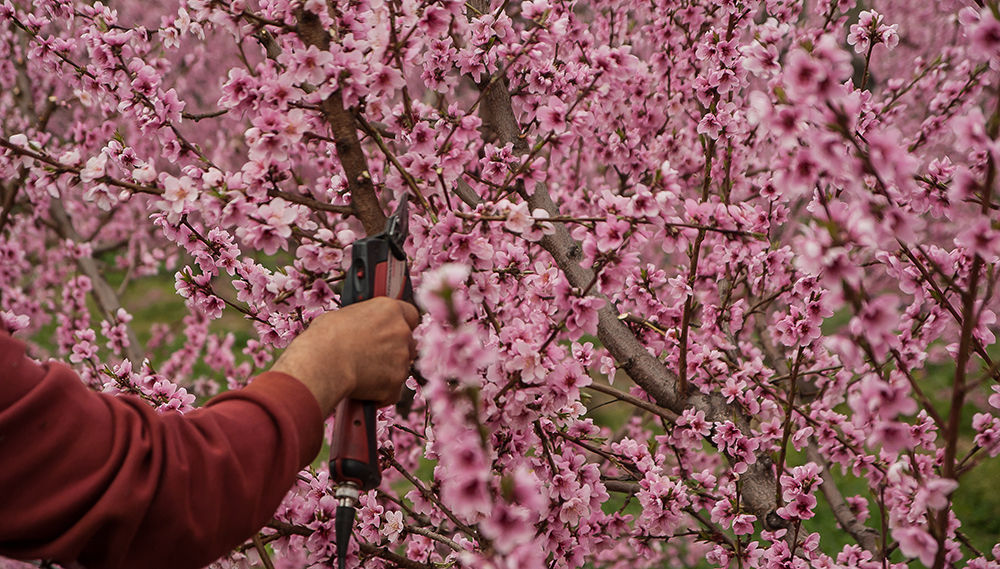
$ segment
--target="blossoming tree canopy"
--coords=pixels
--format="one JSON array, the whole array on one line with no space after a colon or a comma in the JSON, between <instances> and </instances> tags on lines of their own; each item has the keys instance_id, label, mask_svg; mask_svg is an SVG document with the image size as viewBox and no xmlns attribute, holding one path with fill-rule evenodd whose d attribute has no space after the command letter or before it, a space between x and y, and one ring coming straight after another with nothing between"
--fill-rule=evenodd
<instances>
[{"instance_id":1,"label":"blossoming tree canopy","mask_svg":"<svg viewBox=\"0 0 1000 569\"><path fill-rule=\"evenodd\" d=\"M1000 472L1000 366L996 340L1000 126L1000 10L996 1L586 0L180 0L166 1L0 0L0 314L3 324L34 340L34 354L70 361L93 389L137 394L159 408L185 412L202 396L244 384L319 313L336 308L351 242L384 226L384 213L401 200L412 201L408 253L423 319L412 405L380 413L378 435L385 482L362 499L351 565L398 567L999 567L994 495L981 493ZM258 540L218 562L225 568L267 556L265 567L319 567L331 560L334 500L325 464L306 469ZM163 297L184 309L161 314L147 306Z\"/></svg>"}]
</instances>

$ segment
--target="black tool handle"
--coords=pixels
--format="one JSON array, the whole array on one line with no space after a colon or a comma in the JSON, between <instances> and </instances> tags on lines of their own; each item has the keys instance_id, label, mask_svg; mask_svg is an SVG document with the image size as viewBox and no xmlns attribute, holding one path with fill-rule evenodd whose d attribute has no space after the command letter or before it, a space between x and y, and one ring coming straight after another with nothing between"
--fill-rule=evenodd
<instances>
[{"instance_id":1,"label":"black tool handle","mask_svg":"<svg viewBox=\"0 0 1000 569\"><path fill-rule=\"evenodd\" d=\"M331 478L338 483L353 482L363 490L369 490L378 486L381 480L377 454L377 443L375 435L376 417L376 402L346 399L338 403L330 459ZM352 247L352 263L347 275L341 302L346 305L370 299L376 296L388 296L402 300L412 300L412 287L405 258L398 258L383 234L356 241Z\"/></svg>"}]
</instances>

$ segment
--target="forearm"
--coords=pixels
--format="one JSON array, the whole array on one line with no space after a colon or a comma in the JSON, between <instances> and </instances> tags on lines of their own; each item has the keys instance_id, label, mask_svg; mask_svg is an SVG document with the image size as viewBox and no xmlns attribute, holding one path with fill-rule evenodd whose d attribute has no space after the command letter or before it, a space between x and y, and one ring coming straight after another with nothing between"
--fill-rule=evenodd
<instances>
[{"instance_id":1,"label":"forearm","mask_svg":"<svg viewBox=\"0 0 1000 569\"><path fill-rule=\"evenodd\" d=\"M16 346L21 345L0 334L0 371L18 371L0 381L0 532L0 553L13 557L75 560L93 567L166 567L168 550L170 568L200 567L230 550L266 522L294 480L295 473L315 456L322 441L322 416L314 396L297 380L275 372L262 375L245 390L225 394L186 416L173 413L159 414L137 399L112 397L88 391L68 368L56 364L45 368L25 364Z\"/></svg>"},{"instance_id":2,"label":"forearm","mask_svg":"<svg viewBox=\"0 0 1000 569\"><path fill-rule=\"evenodd\" d=\"M317 402L323 417L331 415L339 402L350 394L356 384L356 380L340 370L335 374L332 370L320 368L307 358L295 358L293 352L297 347L293 346L286 350L271 369L271 373L281 373L298 379L309 391Z\"/></svg>"}]
</instances>

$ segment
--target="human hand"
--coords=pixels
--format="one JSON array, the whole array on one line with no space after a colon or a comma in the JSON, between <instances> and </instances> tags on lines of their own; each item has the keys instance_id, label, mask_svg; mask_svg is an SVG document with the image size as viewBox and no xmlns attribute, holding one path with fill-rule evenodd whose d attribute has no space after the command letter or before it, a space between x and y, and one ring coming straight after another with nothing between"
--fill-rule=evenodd
<instances>
[{"instance_id":1,"label":"human hand","mask_svg":"<svg viewBox=\"0 0 1000 569\"><path fill-rule=\"evenodd\" d=\"M291 342L271 369L291 375L301 381L315 396L325 417L329 415L343 397L379 402L380 406L390 405L399 399L401 388L409 373L410 365L416 354L412 331L419 323L420 315L412 304L385 297L378 297L325 313L314 319L307 329Z\"/></svg>"}]
</instances>

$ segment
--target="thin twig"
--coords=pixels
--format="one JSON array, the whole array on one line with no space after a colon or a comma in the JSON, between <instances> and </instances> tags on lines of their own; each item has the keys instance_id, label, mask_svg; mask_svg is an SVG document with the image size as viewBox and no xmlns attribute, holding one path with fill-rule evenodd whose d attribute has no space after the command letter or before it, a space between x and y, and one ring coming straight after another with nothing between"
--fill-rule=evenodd
<instances>
[{"instance_id":1,"label":"thin twig","mask_svg":"<svg viewBox=\"0 0 1000 569\"><path fill-rule=\"evenodd\" d=\"M478 533L470 527L462 522L431 492L416 478L393 457L390 463L393 468L399 472L427 499L437 506L452 522L461 531L471 538L475 540L479 539Z\"/></svg>"},{"instance_id":2,"label":"thin twig","mask_svg":"<svg viewBox=\"0 0 1000 569\"><path fill-rule=\"evenodd\" d=\"M588 389L609 395L619 400L626 402L651 413L667 421L672 424L676 423L679 416L671 410L660 407L652 403L644 401L627 393L599 383L593 383L585 387Z\"/></svg>"},{"instance_id":3,"label":"thin twig","mask_svg":"<svg viewBox=\"0 0 1000 569\"><path fill-rule=\"evenodd\" d=\"M259 533L255 533L252 539L253 541L254 547L258 553L262 563L266 569L274 569L274 566L269 554L263 542Z\"/></svg>"},{"instance_id":4,"label":"thin twig","mask_svg":"<svg viewBox=\"0 0 1000 569\"><path fill-rule=\"evenodd\" d=\"M462 547L457 543L451 539L445 536L425 528L411 525L405 525L404 527L405 531L423 536L433 540L437 541L446 545L455 551L462 551Z\"/></svg>"},{"instance_id":5,"label":"thin twig","mask_svg":"<svg viewBox=\"0 0 1000 569\"><path fill-rule=\"evenodd\" d=\"M268 195L275 197L279 197L293 203L303 205L312 209L347 215L353 214L352 206L346 205L329 204L306 196L272 188L268 190Z\"/></svg>"}]
</instances>

